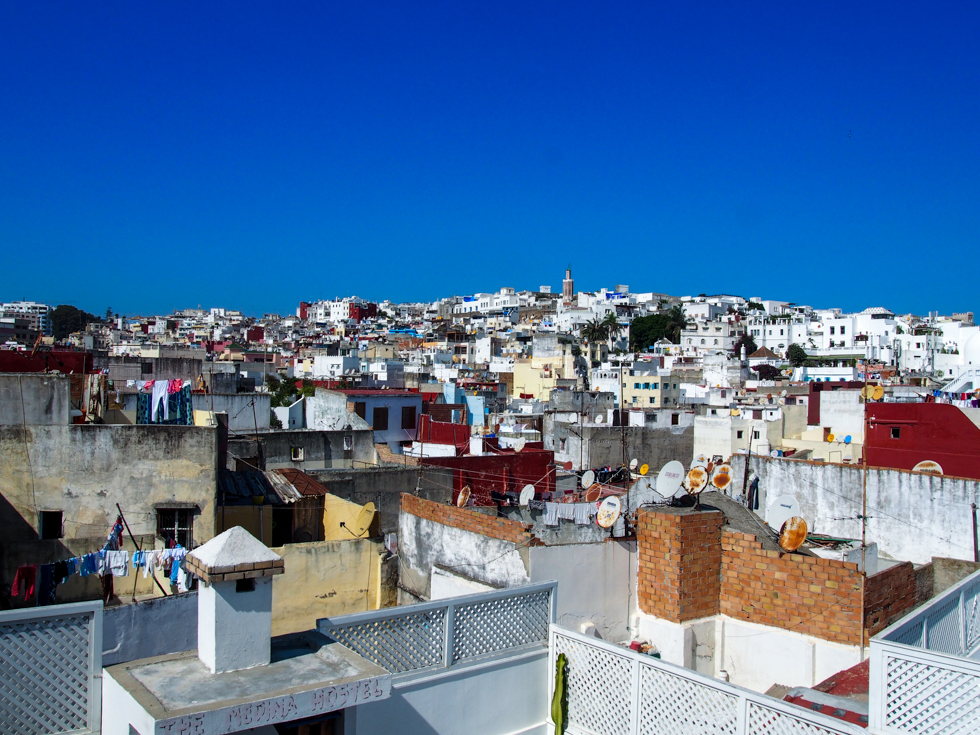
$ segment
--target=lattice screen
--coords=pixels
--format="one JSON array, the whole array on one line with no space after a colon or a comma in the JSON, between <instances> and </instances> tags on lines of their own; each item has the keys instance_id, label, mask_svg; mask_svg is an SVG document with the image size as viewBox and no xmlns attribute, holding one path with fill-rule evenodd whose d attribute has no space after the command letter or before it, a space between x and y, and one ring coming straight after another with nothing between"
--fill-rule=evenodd
<instances>
[{"instance_id":1,"label":"lattice screen","mask_svg":"<svg viewBox=\"0 0 980 735\"><path fill-rule=\"evenodd\" d=\"M980 677L945 668L935 663L926 664L885 655L885 698L886 706L884 724L901 732L929 734L963 734L980 732Z\"/></svg>"},{"instance_id":2,"label":"lattice screen","mask_svg":"<svg viewBox=\"0 0 980 735\"><path fill-rule=\"evenodd\" d=\"M966 631L966 637L967 649L965 653L969 653L978 645L980 645L980 582L976 582L964 591L964 611Z\"/></svg>"},{"instance_id":3,"label":"lattice screen","mask_svg":"<svg viewBox=\"0 0 980 735\"><path fill-rule=\"evenodd\" d=\"M337 626L321 629L324 633L376 664L396 673L443 665L443 652L445 608L437 608L391 618Z\"/></svg>"},{"instance_id":4,"label":"lattice screen","mask_svg":"<svg viewBox=\"0 0 980 735\"><path fill-rule=\"evenodd\" d=\"M747 730L751 735L835 735L840 731L828 729L811 723L805 722L801 719L750 701L749 706L749 720Z\"/></svg>"},{"instance_id":5,"label":"lattice screen","mask_svg":"<svg viewBox=\"0 0 980 735\"><path fill-rule=\"evenodd\" d=\"M928 646L929 650L958 655L962 653L961 634L961 625L959 611L959 596L952 598L928 616Z\"/></svg>"},{"instance_id":6,"label":"lattice screen","mask_svg":"<svg viewBox=\"0 0 980 735\"><path fill-rule=\"evenodd\" d=\"M551 594L549 589L530 594L501 598L471 604L454 606L453 661L533 643L547 642L551 607Z\"/></svg>"},{"instance_id":7,"label":"lattice screen","mask_svg":"<svg viewBox=\"0 0 980 735\"><path fill-rule=\"evenodd\" d=\"M639 732L644 735L686 735L690 733L703 733L707 735L735 735L738 730L738 701L736 697L655 668L641 665L640 670Z\"/></svg>"},{"instance_id":8,"label":"lattice screen","mask_svg":"<svg viewBox=\"0 0 980 735\"><path fill-rule=\"evenodd\" d=\"M590 646L574 639L558 634L555 638L555 656L563 652L568 658L567 674L568 714L570 723L594 733L605 735L629 735L632 731L632 710L633 706L632 675L633 664L629 657L617 655L597 647Z\"/></svg>"},{"instance_id":9,"label":"lattice screen","mask_svg":"<svg viewBox=\"0 0 980 735\"><path fill-rule=\"evenodd\" d=\"M88 729L90 687L90 637L93 633L93 615L80 614L0 623L0 730L6 735L31 735L61 733Z\"/></svg>"}]
</instances>

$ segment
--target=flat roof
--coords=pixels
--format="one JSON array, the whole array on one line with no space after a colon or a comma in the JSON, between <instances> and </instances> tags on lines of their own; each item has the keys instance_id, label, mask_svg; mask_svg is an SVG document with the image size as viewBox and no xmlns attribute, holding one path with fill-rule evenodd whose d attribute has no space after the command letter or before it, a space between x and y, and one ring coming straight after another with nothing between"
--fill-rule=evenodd
<instances>
[{"instance_id":1,"label":"flat roof","mask_svg":"<svg viewBox=\"0 0 980 735\"><path fill-rule=\"evenodd\" d=\"M280 711L281 717L269 721L284 722L309 716L309 707L331 710L355 703L349 697L356 697L360 702L386 698L390 695L390 673L338 643L315 631L273 637L271 663L237 671L212 674L199 658L197 650L137 660L108 667L104 670L157 721L199 715L209 719L223 720L233 716L243 706L275 700L277 705L286 698L288 707L276 709L270 706L268 712Z\"/></svg>"}]
</instances>

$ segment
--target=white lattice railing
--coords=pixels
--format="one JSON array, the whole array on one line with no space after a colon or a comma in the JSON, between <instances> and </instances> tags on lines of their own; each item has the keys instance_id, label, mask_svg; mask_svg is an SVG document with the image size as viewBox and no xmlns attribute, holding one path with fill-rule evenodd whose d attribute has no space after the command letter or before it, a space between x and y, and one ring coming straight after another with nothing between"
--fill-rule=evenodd
<instances>
[{"instance_id":1,"label":"white lattice railing","mask_svg":"<svg viewBox=\"0 0 980 735\"><path fill-rule=\"evenodd\" d=\"M0 731L6 735L53 735L60 732L78 735L99 730L101 713L102 602L97 601L29 608L0 612Z\"/></svg>"},{"instance_id":2,"label":"white lattice railing","mask_svg":"<svg viewBox=\"0 0 980 735\"><path fill-rule=\"evenodd\" d=\"M869 728L876 733L924 733L939 735L980 732L980 662L971 659L980 644L980 572L972 575L873 638L870 648Z\"/></svg>"},{"instance_id":3,"label":"white lattice railing","mask_svg":"<svg viewBox=\"0 0 980 735\"><path fill-rule=\"evenodd\" d=\"M317 620L317 630L395 674L403 674L448 667L466 660L535 645L547 645L549 625L555 618L556 582L546 582L521 587Z\"/></svg>"},{"instance_id":4,"label":"white lattice railing","mask_svg":"<svg viewBox=\"0 0 980 735\"><path fill-rule=\"evenodd\" d=\"M867 733L863 728L789 704L651 657L552 625L550 642L549 693L553 695L556 658L561 652L567 656L568 733L578 735L855 735Z\"/></svg>"}]
</instances>

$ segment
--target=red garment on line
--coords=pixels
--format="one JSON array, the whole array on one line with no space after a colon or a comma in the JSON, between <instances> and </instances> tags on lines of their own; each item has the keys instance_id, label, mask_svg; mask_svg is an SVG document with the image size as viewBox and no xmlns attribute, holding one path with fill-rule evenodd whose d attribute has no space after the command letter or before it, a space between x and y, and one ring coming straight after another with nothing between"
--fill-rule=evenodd
<instances>
[{"instance_id":1,"label":"red garment on line","mask_svg":"<svg viewBox=\"0 0 980 735\"><path fill-rule=\"evenodd\" d=\"M11 596L16 597L20 596L20 586L24 585L24 598L26 602L35 596L36 565L32 564L19 567L16 571L12 585Z\"/></svg>"}]
</instances>

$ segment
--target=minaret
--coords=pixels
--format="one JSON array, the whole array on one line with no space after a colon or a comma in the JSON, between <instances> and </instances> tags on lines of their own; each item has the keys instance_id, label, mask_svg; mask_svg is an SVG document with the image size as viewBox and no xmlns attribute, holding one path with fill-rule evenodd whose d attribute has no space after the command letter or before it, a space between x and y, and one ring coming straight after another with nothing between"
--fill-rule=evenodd
<instances>
[{"instance_id":1,"label":"minaret","mask_svg":"<svg viewBox=\"0 0 980 735\"><path fill-rule=\"evenodd\" d=\"M571 276L571 271L570 266L566 269L565 279L563 281L563 302L569 305L572 301L574 296L574 282Z\"/></svg>"}]
</instances>

